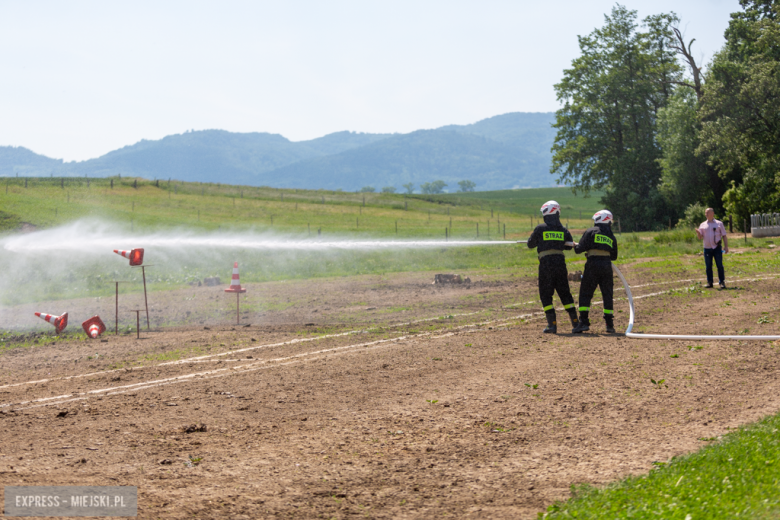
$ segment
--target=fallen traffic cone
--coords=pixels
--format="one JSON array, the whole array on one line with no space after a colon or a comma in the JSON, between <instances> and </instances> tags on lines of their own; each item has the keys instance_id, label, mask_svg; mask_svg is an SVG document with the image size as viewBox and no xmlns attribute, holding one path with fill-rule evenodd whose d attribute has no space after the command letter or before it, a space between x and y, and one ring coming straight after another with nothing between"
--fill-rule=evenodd
<instances>
[{"instance_id":1,"label":"fallen traffic cone","mask_svg":"<svg viewBox=\"0 0 780 520\"><path fill-rule=\"evenodd\" d=\"M44 313L35 312L35 315L48 322L54 325L57 335L61 332L67 327L68 319L68 313L66 312L60 316L56 316Z\"/></svg>"},{"instance_id":2,"label":"fallen traffic cone","mask_svg":"<svg viewBox=\"0 0 780 520\"><path fill-rule=\"evenodd\" d=\"M115 253L130 260L130 266L139 266L143 264L144 250L142 247L137 249L133 249L129 251L125 250L114 250Z\"/></svg>"},{"instance_id":3,"label":"fallen traffic cone","mask_svg":"<svg viewBox=\"0 0 780 520\"><path fill-rule=\"evenodd\" d=\"M245 293L246 289L241 287L240 283L239 274L238 263L236 261L234 265L230 287L227 289L225 289L225 292L241 293Z\"/></svg>"},{"instance_id":4,"label":"fallen traffic cone","mask_svg":"<svg viewBox=\"0 0 780 520\"><path fill-rule=\"evenodd\" d=\"M106 329L105 325L99 316L96 315L82 323L82 326L87 335L92 338L95 339L103 333Z\"/></svg>"}]
</instances>

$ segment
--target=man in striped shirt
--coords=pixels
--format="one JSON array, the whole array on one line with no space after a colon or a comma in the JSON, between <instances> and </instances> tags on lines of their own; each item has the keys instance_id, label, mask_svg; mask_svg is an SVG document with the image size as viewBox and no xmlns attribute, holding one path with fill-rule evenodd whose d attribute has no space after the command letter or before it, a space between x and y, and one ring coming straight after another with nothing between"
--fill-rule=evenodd
<instances>
[{"instance_id":1,"label":"man in striped shirt","mask_svg":"<svg viewBox=\"0 0 780 520\"><path fill-rule=\"evenodd\" d=\"M719 283L721 289L726 289L725 276L722 259L723 252L728 253L728 240L725 228L723 222L714 218L715 216L713 208L706 208L705 215L707 220L702 223L696 231L698 238L703 240L703 247L708 288L713 288L713 277L712 262L714 258L718 271Z\"/></svg>"}]
</instances>

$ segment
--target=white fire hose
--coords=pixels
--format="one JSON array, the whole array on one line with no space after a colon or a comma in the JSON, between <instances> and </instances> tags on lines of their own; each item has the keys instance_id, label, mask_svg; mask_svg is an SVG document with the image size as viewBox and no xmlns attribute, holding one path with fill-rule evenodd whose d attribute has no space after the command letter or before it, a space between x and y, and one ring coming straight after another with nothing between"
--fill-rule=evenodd
<instances>
[{"instance_id":1,"label":"white fire hose","mask_svg":"<svg viewBox=\"0 0 780 520\"><path fill-rule=\"evenodd\" d=\"M679 335L657 334L635 333L632 330L634 324L635 312L633 298L629 285L625 278L617 266L613 263L612 268L622 282L628 298L630 314L629 315L629 323L626 329L625 335L629 338L642 339L692 340L750 340L769 341L780 340L780 335Z\"/></svg>"},{"instance_id":2,"label":"white fire hose","mask_svg":"<svg viewBox=\"0 0 780 520\"><path fill-rule=\"evenodd\" d=\"M747 340L770 341L780 340L780 335L681 335L659 334L636 333L631 331L634 325L635 313L633 298L629 284L617 266L612 262L612 269L620 279L626 292L629 304L629 323L626 329L625 336L629 338L640 339L688 340ZM566 241L565 245L574 247L575 243ZM516 243L527 243L527 241L519 241Z\"/></svg>"}]
</instances>

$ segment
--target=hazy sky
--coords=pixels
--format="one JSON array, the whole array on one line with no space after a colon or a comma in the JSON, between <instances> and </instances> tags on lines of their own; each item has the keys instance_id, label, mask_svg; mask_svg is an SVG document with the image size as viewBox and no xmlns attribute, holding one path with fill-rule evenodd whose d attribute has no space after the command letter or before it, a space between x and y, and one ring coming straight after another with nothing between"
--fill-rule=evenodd
<instances>
[{"instance_id":1,"label":"hazy sky","mask_svg":"<svg viewBox=\"0 0 780 520\"><path fill-rule=\"evenodd\" d=\"M615 4L607 0L515 1L400 0L254 1L24 1L0 0L0 145L24 146L38 153L70 161L88 159L143 139L155 139L192 129L225 129L233 132L276 132L296 141L318 137L334 131L404 132L456 123L462 124L513 111L540 112L557 110L553 86L578 53L577 36L591 32ZM721 47L730 12L740 9L737 0L635 1L624 2L642 16L674 10L681 18L688 38L698 38L693 50L706 62Z\"/></svg>"}]
</instances>

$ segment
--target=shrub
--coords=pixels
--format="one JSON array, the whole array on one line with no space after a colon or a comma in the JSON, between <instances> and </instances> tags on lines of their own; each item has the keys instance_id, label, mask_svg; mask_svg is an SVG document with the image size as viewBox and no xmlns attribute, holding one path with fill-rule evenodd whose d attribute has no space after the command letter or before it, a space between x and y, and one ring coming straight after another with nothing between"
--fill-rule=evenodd
<instances>
[{"instance_id":1,"label":"shrub","mask_svg":"<svg viewBox=\"0 0 780 520\"><path fill-rule=\"evenodd\" d=\"M677 228L671 231L663 231L659 233L654 237L654 241L659 244L676 242L693 243L697 241L698 239L694 230L689 228Z\"/></svg>"},{"instance_id":2,"label":"shrub","mask_svg":"<svg viewBox=\"0 0 780 520\"><path fill-rule=\"evenodd\" d=\"M685 211L684 217L678 221L676 228L681 229L696 229L706 219L705 214L706 207L697 202L688 206Z\"/></svg>"}]
</instances>

